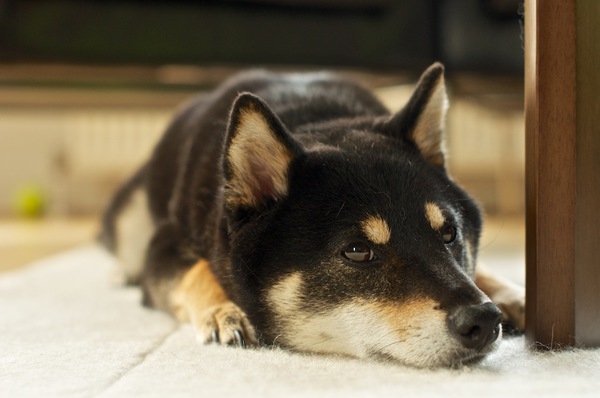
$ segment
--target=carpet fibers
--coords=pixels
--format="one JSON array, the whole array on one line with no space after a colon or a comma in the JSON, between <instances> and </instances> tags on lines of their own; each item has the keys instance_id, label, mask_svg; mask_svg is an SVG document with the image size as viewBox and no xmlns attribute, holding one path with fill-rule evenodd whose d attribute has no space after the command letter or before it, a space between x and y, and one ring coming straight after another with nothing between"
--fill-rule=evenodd
<instances>
[{"instance_id":1,"label":"carpet fibers","mask_svg":"<svg viewBox=\"0 0 600 398\"><path fill-rule=\"evenodd\" d=\"M298 354L274 348L243 349L198 345L189 325L177 325L168 315L141 307L139 289L114 287L107 281L115 261L99 247L90 244L38 262L23 269L0 275L0 396L93 397L212 397L217 396L238 397L349 397L424 396L457 397L473 396L496 397L538 396L543 397L600 397L600 349L575 349L556 352L541 352L530 350L521 337L505 339L498 350L481 363L456 369L420 370L387 363L341 357Z\"/></svg>"}]
</instances>

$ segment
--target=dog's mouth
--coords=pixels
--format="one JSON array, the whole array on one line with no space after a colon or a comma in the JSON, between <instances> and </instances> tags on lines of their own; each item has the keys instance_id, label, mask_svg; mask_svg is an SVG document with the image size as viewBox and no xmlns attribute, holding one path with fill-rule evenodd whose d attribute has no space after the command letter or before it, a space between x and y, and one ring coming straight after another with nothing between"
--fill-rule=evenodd
<instances>
[{"instance_id":1,"label":"dog's mouth","mask_svg":"<svg viewBox=\"0 0 600 398\"><path fill-rule=\"evenodd\" d=\"M404 342L400 341L383 349L373 349L368 352L368 357L381 361L389 363L398 363L419 368L445 368L458 369L467 366L471 366L475 365L483 360L498 348L503 334L502 327L498 325L497 330L487 338L485 344L470 348L465 346L463 341L447 331L436 334L437 338L432 339L428 338L421 344L415 344L408 341ZM403 344L408 344L410 349L406 350L399 346Z\"/></svg>"},{"instance_id":2,"label":"dog's mouth","mask_svg":"<svg viewBox=\"0 0 600 398\"><path fill-rule=\"evenodd\" d=\"M466 366L470 366L475 365L482 361L487 355L487 353L474 353L453 361L452 360L448 367L454 369L458 369L462 368Z\"/></svg>"},{"instance_id":3,"label":"dog's mouth","mask_svg":"<svg viewBox=\"0 0 600 398\"><path fill-rule=\"evenodd\" d=\"M495 350L495 347L491 347L483 352L470 351L452 355L444 356L443 355L437 358L429 358L425 363L414 363L410 358L407 362L406 358L399 358L389 353L375 351L371 351L368 353L368 357L377 361L388 363L398 363L403 365L412 366L419 368L443 368L458 369L476 365L485 359L489 354Z\"/></svg>"},{"instance_id":4,"label":"dog's mouth","mask_svg":"<svg viewBox=\"0 0 600 398\"><path fill-rule=\"evenodd\" d=\"M491 342L484 350L477 352L467 352L464 356L453 361L449 365L449 367L454 369L461 368L465 366L469 366L476 365L497 349L500 343L502 336L502 329L499 330L498 338Z\"/></svg>"},{"instance_id":5,"label":"dog's mouth","mask_svg":"<svg viewBox=\"0 0 600 398\"><path fill-rule=\"evenodd\" d=\"M390 353L372 350L368 352L368 357L377 361L388 363L398 363L404 365L413 366L419 368L443 368L458 369L476 365L485 359L491 353L496 349L498 343L494 343L483 351L467 350L455 350L452 354L446 355L441 354L439 357L429 358L425 362L415 363L414 359L399 358Z\"/></svg>"},{"instance_id":6,"label":"dog's mouth","mask_svg":"<svg viewBox=\"0 0 600 398\"><path fill-rule=\"evenodd\" d=\"M450 311L441 309L438 302L430 298L420 297L400 303L393 301L370 300L358 298L317 312L304 308L298 291L302 285L301 274L294 274L270 290L269 302L273 304L274 322L280 326L278 330L272 332L281 344L302 351L343 354L361 358L368 357L419 368L456 367L477 362L495 349L502 334L500 322L501 313L490 302L454 308Z\"/></svg>"}]
</instances>

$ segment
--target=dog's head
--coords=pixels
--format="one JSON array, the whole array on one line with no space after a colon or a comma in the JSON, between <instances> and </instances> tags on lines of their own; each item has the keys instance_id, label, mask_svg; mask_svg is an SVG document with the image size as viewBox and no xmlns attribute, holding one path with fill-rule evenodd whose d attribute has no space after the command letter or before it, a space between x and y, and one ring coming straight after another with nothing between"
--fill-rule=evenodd
<instances>
[{"instance_id":1,"label":"dog's head","mask_svg":"<svg viewBox=\"0 0 600 398\"><path fill-rule=\"evenodd\" d=\"M473 280L481 223L480 213L475 202L447 176L444 163L443 125L447 104L442 65L436 64L423 74L412 97L405 107L397 114L311 126L292 135L265 103L250 94L242 94L233 106L224 158L225 190L232 269L235 274L233 298L246 311L266 342L304 351L340 353L361 357L388 357L414 366L448 366L479 358L492 349L500 331L500 312L475 285Z\"/></svg>"}]
</instances>

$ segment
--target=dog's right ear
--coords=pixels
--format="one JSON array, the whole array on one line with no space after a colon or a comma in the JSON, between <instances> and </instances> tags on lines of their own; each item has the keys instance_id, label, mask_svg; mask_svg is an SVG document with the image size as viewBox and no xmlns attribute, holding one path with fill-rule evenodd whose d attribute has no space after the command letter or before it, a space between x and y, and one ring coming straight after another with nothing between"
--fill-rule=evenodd
<instances>
[{"instance_id":1,"label":"dog's right ear","mask_svg":"<svg viewBox=\"0 0 600 398\"><path fill-rule=\"evenodd\" d=\"M293 160L303 152L302 147L292 137L278 117L260 98L248 93L244 93L239 96L234 103L230 116L223 163L226 182L225 191L225 199L227 207L231 210L242 208L248 209L259 208L286 196L288 191L288 171Z\"/></svg>"},{"instance_id":2,"label":"dog's right ear","mask_svg":"<svg viewBox=\"0 0 600 398\"><path fill-rule=\"evenodd\" d=\"M443 167L445 160L444 127L448 104L444 78L444 66L439 63L433 63L422 75L418 82L414 92L406 106L385 123L385 130L389 135L405 139L414 144L425 159L434 165Z\"/></svg>"}]
</instances>

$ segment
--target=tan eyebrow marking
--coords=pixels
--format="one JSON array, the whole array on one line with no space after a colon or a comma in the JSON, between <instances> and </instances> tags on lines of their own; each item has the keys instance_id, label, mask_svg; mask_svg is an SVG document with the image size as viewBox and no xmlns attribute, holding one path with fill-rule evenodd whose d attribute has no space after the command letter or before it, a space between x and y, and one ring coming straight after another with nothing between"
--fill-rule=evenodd
<instances>
[{"instance_id":1,"label":"tan eyebrow marking","mask_svg":"<svg viewBox=\"0 0 600 398\"><path fill-rule=\"evenodd\" d=\"M425 214L431 226L434 230L438 230L445 224L446 220L444 216L442 211L439 206L431 202L425 202Z\"/></svg>"},{"instance_id":2,"label":"tan eyebrow marking","mask_svg":"<svg viewBox=\"0 0 600 398\"><path fill-rule=\"evenodd\" d=\"M370 216L361 223L362 229L368 239L377 244L387 244L391 237L391 231L387 222L379 216Z\"/></svg>"}]
</instances>

